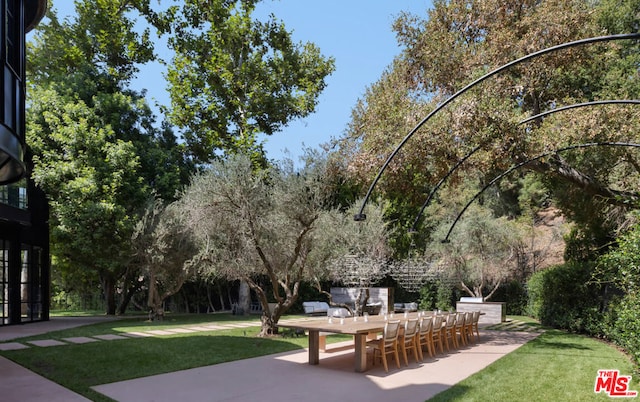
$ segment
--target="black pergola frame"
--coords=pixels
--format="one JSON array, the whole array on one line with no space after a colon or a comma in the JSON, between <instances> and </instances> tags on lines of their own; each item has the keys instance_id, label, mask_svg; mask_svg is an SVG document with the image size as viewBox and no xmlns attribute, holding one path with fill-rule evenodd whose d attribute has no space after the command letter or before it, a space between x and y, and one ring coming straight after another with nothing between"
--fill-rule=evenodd
<instances>
[{"instance_id":1,"label":"black pergola frame","mask_svg":"<svg viewBox=\"0 0 640 402\"><path fill-rule=\"evenodd\" d=\"M520 121L518 125L526 124L532 121L537 120L552 114L578 108L603 105L610 105L631 104L640 105L640 100L602 100L600 101L596 101L573 104L552 109L529 117ZM418 223L424 212L432 200L436 193L448 178L469 158L483 147L480 145L473 149L462 158L447 172L430 192L417 215L411 227L408 231L410 233L416 232Z\"/></svg>"},{"instance_id":2,"label":"black pergola frame","mask_svg":"<svg viewBox=\"0 0 640 402\"><path fill-rule=\"evenodd\" d=\"M448 98L433 110L414 127L401 141L398 145L391 153L378 172L370 186L359 210L354 216L354 221L361 221L366 220L366 215L364 211L365 206L372 194L375 187L385 170L396 155L414 134L428 121L437 113L465 92L493 76L516 65L543 55L568 48L592 43L622 40L640 39L640 33L610 35L588 38L565 43L547 48L527 55L512 61L497 68L470 83Z\"/></svg>"}]
</instances>

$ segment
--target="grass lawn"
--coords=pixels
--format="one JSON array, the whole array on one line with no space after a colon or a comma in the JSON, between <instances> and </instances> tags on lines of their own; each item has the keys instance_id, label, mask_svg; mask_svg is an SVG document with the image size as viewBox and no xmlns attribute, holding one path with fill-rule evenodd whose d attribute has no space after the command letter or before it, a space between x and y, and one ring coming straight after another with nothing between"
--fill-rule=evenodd
<instances>
[{"instance_id":1,"label":"grass lawn","mask_svg":"<svg viewBox=\"0 0 640 402\"><path fill-rule=\"evenodd\" d=\"M91 390L91 386L269 354L304 348L307 344L307 337L256 338L259 328L259 317L241 317L217 314L213 315L168 315L163 322L146 322L143 317L130 318L45 334L19 340L57 339L169 328L195 326L202 323L255 320L256 327L99 342L0 352L4 356L92 400L105 401L109 399ZM633 375L633 368L626 356L610 345L585 337L554 330L548 330L537 338L433 399L437 401L457 400L462 401L566 401L609 400L605 394L595 395L593 389L598 369L618 369L624 375ZM539 329L538 324L522 317L516 317L532 330ZM328 342L345 340L349 337L333 336L327 338ZM638 379L635 375L631 390L640 390Z\"/></svg>"},{"instance_id":2,"label":"grass lawn","mask_svg":"<svg viewBox=\"0 0 640 402\"><path fill-rule=\"evenodd\" d=\"M605 393L595 394L594 389L598 369L618 369L621 375L634 375L630 389L640 391L640 382L628 357L611 345L594 339L557 330L547 330L538 337L479 372L436 396L429 401L593 401L612 400ZM533 328L540 326L527 317L513 317Z\"/></svg>"},{"instance_id":3,"label":"grass lawn","mask_svg":"<svg viewBox=\"0 0 640 402\"><path fill-rule=\"evenodd\" d=\"M260 323L257 317L240 317L223 314L210 315L168 315L163 322L149 322L141 317L106 322L19 339L20 342L45 339L63 340L63 338L112 334L135 331L141 331L193 326L204 323L221 323L240 320L244 322L255 320L255 327L171 335L158 337L135 338L115 341L107 341L42 348L34 347L20 350L0 352L4 356L92 400L105 401L109 399L91 390L92 386L191 368L304 348L307 344L307 337L257 338ZM334 341L341 340L335 337Z\"/></svg>"}]
</instances>

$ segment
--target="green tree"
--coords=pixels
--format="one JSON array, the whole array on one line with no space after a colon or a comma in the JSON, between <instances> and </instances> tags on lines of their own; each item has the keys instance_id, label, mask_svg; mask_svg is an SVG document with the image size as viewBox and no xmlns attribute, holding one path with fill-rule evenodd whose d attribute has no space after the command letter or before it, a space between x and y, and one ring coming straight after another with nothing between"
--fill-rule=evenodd
<instances>
[{"instance_id":1,"label":"green tree","mask_svg":"<svg viewBox=\"0 0 640 402\"><path fill-rule=\"evenodd\" d=\"M257 296L263 309L261 336L275 333L278 320L298 299L302 281L328 278L327 267L348 252L381 251L386 249L387 245L367 240L374 238L365 234L358 236L359 241L343 237L348 233L353 233L357 228L352 219L342 212L328 208L332 195L331 180L327 177L326 160L320 155L307 156L304 168L294 169L292 161L288 160L267 169L256 171L249 157L244 155L234 155L223 161L212 162L211 168L193 178L191 185L186 189L178 204L187 226L193 229L196 236L204 247L201 252L203 274L214 277L246 281ZM276 301L276 307L271 311L269 301ZM376 233L384 232L384 227L376 229ZM339 238L333 237L334 233L341 234Z\"/></svg>"},{"instance_id":2,"label":"green tree","mask_svg":"<svg viewBox=\"0 0 640 402\"><path fill-rule=\"evenodd\" d=\"M116 135L111 127L105 124L96 111L80 101L69 101L52 90L33 90L34 97L29 106L30 121L27 133L30 145L34 151L34 169L32 176L35 181L45 192L50 202L52 253L66 262L63 266L79 270L95 270L99 276L106 301L107 313L114 314L116 307L115 291L119 280L124 274L130 257L130 238L135 219L134 210L145 198L148 190L137 172L141 164L132 143L115 139Z\"/></svg>"},{"instance_id":3,"label":"green tree","mask_svg":"<svg viewBox=\"0 0 640 402\"><path fill-rule=\"evenodd\" d=\"M453 235L451 241L446 243L440 243L441 235L428 249L434 254L435 270L448 272L450 277L455 278L458 287L470 296L490 300L501 284L511 277L518 267L518 260L517 255L522 242L521 231L517 224L504 218L494 220L491 211L477 206L462 220ZM448 229L451 225L447 222L443 227Z\"/></svg>"},{"instance_id":4,"label":"green tree","mask_svg":"<svg viewBox=\"0 0 640 402\"><path fill-rule=\"evenodd\" d=\"M261 336L275 333L277 320L297 299L301 281L306 278L308 257L312 247L312 234L322 210L326 193L323 187L323 167L310 165L299 173L293 171L292 165L255 172L249 158L243 155L232 156L225 162L214 162L210 169L195 177L180 199L179 204L186 223L206 247L201 252L208 263L204 269L208 276L245 281L256 294L263 308ZM272 294L268 295L261 283L260 278L267 278ZM272 312L269 308L269 299L275 300L278 304Z\"/></svg>"},{"instance_id":5,"label":"green tree","mask_svg":"<svg viewBox=\"0 0 640 402\"><path fill-rule=\"evenodd\" d=\"M85 276L84 270L94 271L100 280L108 314L116 313L116 289L121 286L125 292L123 310L132 293L139 289L135 274L128 265L131 259L131 233L146 201L153 190L169 200L188 176L189 164L168 127L154 128L155 119L142 94L127 89L140 64L153 60L153 50L148 31L135 32L132 13L145 7L145 1L110 1L86 0L76 2L76 15L60 22L53 9L48 12L46 22L40 24L29 47L28 67L29 87L27 141L34 154L34 178L47 194L51 206L52 252L58 262L55 268L75 270L79 276Z\"/></svg>"},{"instance_id":6,"label":"green tree","mask_svg":"<svg viewBox=\"0 0 640 402\"><path fill-rule=\"evenodd\" d=\"M137 224L132 237L134 256L134 263L145 276L148 291L147 304L151 311L157 315L163 315L163 304L166 299L180 290L185 282L193 277L197 264L198 249L193 234L190 229L184 225L176 202L165 206L161 199L156 198L148 205L144 214Z\"/></svg>"},{"instance_id":7,"label":"green tree","mask_svg":"<svg viewBox=\"0 0 640 402\"><path fill-rule=\"evenodd\" d=\"M324 80L334 69L333 58L324 58L313 43L295 44L285 26L271 15L266 22L251 19L257 0L213 1L185 0L181 8L174 8L168 13L172 35L169 39L169 45L176 53L168 69L167 77L171 99L171 109L169 113L172 123L181 128L190 153L199 161L206 163L221 153L250 152L255 163L264 164L265 154L257 139L258 134L272 135L294 119L304 117L314 111L319 95L326 85Z\"/></svg>"},{"instance_id":8,"label":"green tree","mask_svg":"<svg viewBox=\"0 0 640 402\"><path fill-rule=\"evenodd\" d=\"M310 278L320 292L326 295L333 305L332 295L321 287L323 280L360 290L355 305L355 315L363 313L369 297L368 287L373 286L390 273L390 266L389 262L392 252L389 242L391 230L385 219L383 205L371 205L367 210L367 220L363 222L357 222L353 220L353 216L356 212L359 205L354 204L345 210L333 209L321 215L314 233L314 248L310 256ZM343 305L347 309L351 310L351 306Z\"/></svg>"},{"instance_id":9,"label":"green tree","mask_svg":"<svg viewBox=\"0 0 640 402\"><path fill-rule=\"evenodd\" d=\"M467 176L486 184L499 173L519 163L559 147L589 142L618 141L636 142L640 121L632 106L613 106L574 109L571 113L558 113L525 125L518 123L524 118L559 106L599 99L637 99L639 91L637 75L638 47L634 41L616 41L575 47L543 56L511 68L485 81L449 104L418 130L391 162L376 189L380 195L391 200L397 217L416 217L412 212L447 171L475 148L480 149L449 178L447 184L458 187ZM509 62L539 50L571 41L607 34L635 32L638 24L638 1L515 1L442 0L435 2L426 19L413 15L403 14L394 24L400 44L406 49L376 83L372 85L354 110L352 123L341 144L345 157L352 158L348 171L368 185L374 173L403 137L437 106L476 79ZM554 200L566 215L589 231L596 229L589 222L604 224L594 238L594 248L607 243L629 207L637 204L638 167L637 152L618 147L598 148L554 154L526 165L521 169L540 173Z\"/></svg>"}]
</instances>

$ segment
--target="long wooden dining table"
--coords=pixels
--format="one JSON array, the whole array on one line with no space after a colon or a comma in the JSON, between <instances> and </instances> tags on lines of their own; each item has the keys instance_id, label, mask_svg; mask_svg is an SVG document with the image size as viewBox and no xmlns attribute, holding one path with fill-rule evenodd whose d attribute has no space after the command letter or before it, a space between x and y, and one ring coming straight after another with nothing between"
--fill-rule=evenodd
<instances>
[{"instance_id":1,"label":"long wooden dining table","mask_svg":"<svg viewBox=\"0 0 640 402\"><path fill-rule=\"evenodd\" d=\"M320 344L320 333L323 332L341 334L353 335L355 348L354 359L354 368L356 372L364 372L367 368L367 353L366 348L367 336L372 333L378 333L383 332L386 319L404 321L410 318L418 318L418 313L410 313L405 315L401 313L387 316L379 315L369 316L365 322L365 317L356 317L355 321L353 317L347 317L342 319L337 317L332 317L330 322L328 317L306 319L283 323L278 323L277 327L303 330L308 332L309 345L308 350L308 363L311 365L318 365L320 360L319 358Z\"/></svg>"}]
</instances>

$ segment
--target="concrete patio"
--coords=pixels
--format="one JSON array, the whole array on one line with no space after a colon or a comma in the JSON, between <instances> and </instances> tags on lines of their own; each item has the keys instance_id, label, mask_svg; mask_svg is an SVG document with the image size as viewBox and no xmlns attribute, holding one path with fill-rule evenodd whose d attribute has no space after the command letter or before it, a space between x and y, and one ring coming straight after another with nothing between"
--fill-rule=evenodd
<instances>
[{"instance_id":1,"label":"concrete patio","mask_svg":"<svg viewBox=\"0 0 640 402\"><path fill-rule=\"evenodd\" d=\"M412 361L398 369L392 364L389 373L385 373L381 365L377 364L364 373L356 373L353 369L353 350L340 348L332 345L333 352L320 354L320 365L312 366L307 363L308 355L306 350L290 352L238 361L97 386L92 389L118 401L230 401L325 401L330 400L353 401L424 401L478 371L536 337L538 333L481 330L481 342L419 363ZM0 393L3 401L81 401L86 399L0 356ZM31 334L35 331L48 332L53 327L59 330L62 324L54 318L51 322L14 327L21 337L27 329ZM12 327L2 327L0 331L0 339L11 340ZM80 318L76 321L67 319L66 325L85 325Z\"/></svg>"}]
</instances>

